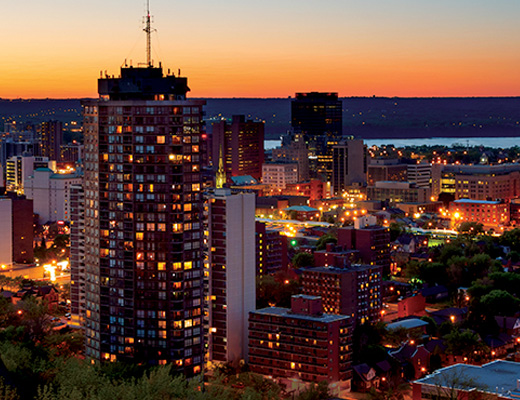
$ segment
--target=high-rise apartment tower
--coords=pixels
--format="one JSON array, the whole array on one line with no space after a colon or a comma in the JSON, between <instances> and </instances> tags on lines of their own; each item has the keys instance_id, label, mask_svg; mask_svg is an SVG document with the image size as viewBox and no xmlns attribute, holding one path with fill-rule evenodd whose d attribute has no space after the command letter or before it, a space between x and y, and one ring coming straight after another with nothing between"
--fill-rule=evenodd
<instances>
[{"instance_id":1,"label":"high-rise apartment tower","mask_svg":"<svg viewBox=\"0 0 520 400\"><path fill-rule=\"evenodd\" d=\"M85 145L84 173L85 223L85 318L86 355L96 360L127 360L152 364L171 364L175 371L190 376L200 372L203 364L203 337L202 314L203 284L201 162L200 147L203 125L202 120L204 101L187 99L187 78L163 73L162 66L154 67L147 47L147 67L123 67L119 77L105 76L98 80L99 99L83 102ZM151 29L148 15L146 31L149 39Z\"/></svg>"}]
</instances>

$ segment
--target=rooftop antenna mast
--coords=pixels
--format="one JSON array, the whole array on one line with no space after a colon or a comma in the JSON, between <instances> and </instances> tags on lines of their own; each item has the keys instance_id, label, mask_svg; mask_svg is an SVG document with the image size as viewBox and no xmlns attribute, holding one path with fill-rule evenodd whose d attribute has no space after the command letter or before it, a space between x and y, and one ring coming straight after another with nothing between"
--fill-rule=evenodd
<instances>
[{"instance_id":1,"label":"rooftop antenna mast","mask_svg":"<svg viewBox=\"0 0 520 400\"><path fill-rule=\"evenodd\" d=\"M147 14L145 18L145 28L143 29L146 33L147 37L147 45L146 49L147 57L147 63L148 67L152 67L151 52L151 34L153 30L151 27L151 17L150 13L149 0L147 0Z\"/></svg>"}]
</instances>

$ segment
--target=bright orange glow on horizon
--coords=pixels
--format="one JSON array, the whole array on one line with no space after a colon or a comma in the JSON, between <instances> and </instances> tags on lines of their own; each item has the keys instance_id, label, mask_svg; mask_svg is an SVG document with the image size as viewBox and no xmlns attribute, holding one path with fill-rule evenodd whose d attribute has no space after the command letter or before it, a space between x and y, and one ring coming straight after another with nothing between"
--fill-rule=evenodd
<instances>
[{"instance_id":1,"label":"bright orange glow on horizon","mask_svg":"<svg viewBox=\"0 0 520 400\"><path fill-rule=\"evenodd\" d=\"M152 43L155 66L161 60L164 68L188 77L192 97L284 97L307 91L334 91L343 96L399 96L403 97L470 96L520 96L520 55L514 50L520 48L520 27L514 17L520 14L520 2L472 0L421 2L410 0L374 0L369 2L325 0L318 2L310 0L252 3L229 0L200 0L194 4L153 0L150 4L156 30ZM3 14L13 16L4 22L3 60L0 64L0 98L40 98L97 97L97 80L101 71L117 75L125 59L134 65L145 60L145 37L138 19L145 14L141 1L126 0L71 2L24 0L23 4L9 3Z\"/></svg>"}]
</instances>

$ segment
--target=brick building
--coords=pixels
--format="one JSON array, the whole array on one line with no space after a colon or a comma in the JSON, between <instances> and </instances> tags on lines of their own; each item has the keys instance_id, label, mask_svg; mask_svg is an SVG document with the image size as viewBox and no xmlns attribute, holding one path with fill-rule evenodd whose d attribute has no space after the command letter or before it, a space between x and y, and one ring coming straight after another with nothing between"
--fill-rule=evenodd
<instances>
[{"instance_id":1,"label":"brick building","mask_svg":"<svg viewBox=\"0 0 520 400\"><path fill-rule=\"evenodd\" d=\"M354 249L359 251L361 260L364 264L373 265L378 265L383 267L383 273L387 275L390 271L390 234L388 228L376 225L371 226L347 227L338 229L338 240L337 244L347 249Z\"/></svg>"},{"instance_id":2,"label":"brick building","mask_svg":"<svg viewBox=\"0 0 520 400\"><path fill-rule=\"evenodd\" d=\"M492 201L465 199L460 199L450 203L449 209L452 216L452 219L458 223L463 222L474 222L483 224L485 228L495 228L508 224L510 220L510 204L502 201Z\"/></svg>"},{"instance_id":3,"label":"brick building","mask_svg":"<svg viewBox=\"0 0 520 400\"><path fill-rule=\"evenodd\" d=\"M291 309L275 307L266 308L249 313L249 365L252 371L264 375L273 377L288 385L298 380L306 382L314 382L327 381L334 394L340 394L350 390L351 373L351 319L347 316L342 315L322 314L321 298L313 296L298 295L292 297Z\"/></svg>"},{"instance_id":4,"label":"brick building","mask_svg":"<svg viewBox=\"0 0 520 400\"><path fill-rule=\"evenodd\" d=\"M381 292L382 272L382 267L366 265L353 265L347 268L321 267L304 269L301 278L303 293L312 296L321 296L324 312L351 316L356 323L362 324L379 320L381 316L382 296Z\"/></svg>"},{"instance_id":5,"label":"brick building","mask_svg":"<svg viewBox=\"0 0 520 400\"><path fill-rule=\"evenodd\" d=\"M279 231L267 228L265 223L256 221L255 229L256 231L256 275L260 276L268 274L273 274L287 268L289 262L288 257L288 253L287 236L281 235Z\"/></svg>"}]
</instances>

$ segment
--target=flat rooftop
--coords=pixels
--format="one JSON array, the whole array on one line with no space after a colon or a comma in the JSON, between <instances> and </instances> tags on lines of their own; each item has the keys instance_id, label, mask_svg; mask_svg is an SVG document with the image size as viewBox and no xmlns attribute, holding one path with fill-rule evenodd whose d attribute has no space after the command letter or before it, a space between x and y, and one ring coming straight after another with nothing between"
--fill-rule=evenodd
<instances>
[{"instance_id":1,"label":"flat rooftop","mask_svg":"<svg viewBox=\"0 0 520 400\"><path fill-rule=\"evenodd\" d=\"M475 200L472 199L461 199L453 201L453 203L460 204L475 204L492 205L503 204L502 202L498 201Z\"/></svg>"},{"instance_id":2,"label":"flat rooftop","mask_svg":"<svg viewBox=\"0 0 520 400\"><path fill-rule=\"evenodd\" d=\"M520 363L502 360L497 360L481 366L462 364L458 364L437 370L434 373L416 381L417 384L428 385L438 389L441 386L459 389L460 390L478 390L492 394L499 394L501 398L510 399L516 399L520 398L520 391L517 387L517 381L520 377Z\"/></svg>"},{"instance_id":3,"label":"flat rooftop","mask_svg":"<svg viewBox=\"0 0 520 400\"><path fill-rule=\"evenodd\" d=\"M254 311L250 313L257 314L268 315L289 318L298 319L317 322L328 323L336 321L345 320L351 319L349 316L342 315L328 314L324 314L317 316L313 316L302 314L297 314L292 312L291 309L278 307L269 307Z\"/></svg>"}]
</instances>

